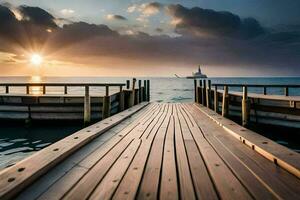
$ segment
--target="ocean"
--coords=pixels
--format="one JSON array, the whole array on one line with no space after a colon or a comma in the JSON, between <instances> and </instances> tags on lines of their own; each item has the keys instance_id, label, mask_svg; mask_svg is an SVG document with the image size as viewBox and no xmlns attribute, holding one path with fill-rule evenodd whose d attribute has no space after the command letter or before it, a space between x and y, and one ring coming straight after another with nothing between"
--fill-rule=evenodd
<instances>
[{"instance_id":1,"label":"ocean","mask_svg":"<svg viewBox=\"0 0 300 200\"><path fill-rule=\"evenodd\" d=\"M61 139L69 135L82 128L82 126L77 124L60 124L58 125L34 124L28 128L23 125L9 124L0 122L0 169L8 166ZM151 88L151 101L156 102L192 102L194 98L194 83L191 79L167 77L136 77L142 80L149 79ZM31 77L0 77L0 83L22 83L26 82L65 83L123 83L132 78L124 77L44 77L35 76ZM249 77L245 78L231 77L225 78L208 78L214 83L258 84L296 84L300 85L300 77ZM261 131L259 133L279 143L300 152L299 130L295 130L288 132L283 129L278 129L274 132L265 127L261 127ZM74 94L83 94L84 89L79 87L69 88L67 92ZM104 95L104 88L92 87L91 94L98 95ZM268 89L268 94L283 94L283 88L272 88ZM47 93L63 93L63 88L53 87L47 89ZM295 89L291 88L289 91L290 95L300 96L300 89ZM9 92L20 93L25 93L25 88L12 88ZM263 90L259 88L249 88L249 92L263 93ZM32 88L32 92L39 92L40 88ZM230 90L241 91L241 88L230 88ZM118 88L110 88L111 93L118 90ZM0 93L4 93L5 88L0 88Z\"/></svg>"}]
</instances>

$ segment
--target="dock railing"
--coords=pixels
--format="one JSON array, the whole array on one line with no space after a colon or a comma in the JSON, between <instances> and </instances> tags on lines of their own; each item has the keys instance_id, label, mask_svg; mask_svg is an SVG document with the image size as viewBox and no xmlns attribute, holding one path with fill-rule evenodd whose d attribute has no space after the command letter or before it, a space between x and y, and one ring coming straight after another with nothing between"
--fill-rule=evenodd
<instances>
[{"instance_id":1,"label":"dock railing","mask_svg":"<svg viewBox=\"0 0 300 200\"><path fill-rule=\"evenodd\" d=\"M249 98L249 88L261 88L262 93L257 93L256 96L259 100L259 95L261 95L262 99L269 95L271 100L274 96L274 100L285 100L290 102L290 107L296 108L296 104L299 98L294 96L290 96L290 88L299 88L300 90L300 85L295 84L291 85L277 84L218 84L220 83L212 84L210 80L194 80L195 102L214 110L216 112L221 113L223 117L227 117L229 114L229 106L230 96L231 92L235 92L234 95L242 97L241 106L241 111L242 125L247 126L249 122L250 110L251 110ZM278 98L278 95L270 94L268 92L268 88L282 88L284 92L281 98ZM230 88L240 88L242 92L240 93L235 91L229 91ZM221 111L219 111L219 102L220 96L222 96L221 105Z\"/></svg>"},{"instance_id":2,"label":"dock railing","mask_svg":"<svg viewBox=\"0 0 300 200\"><path fill-rule=\"evenodd\" d=\"M105 87L104 95L98 95L103 98L102 115L102 119L108 118L111 114L111 109L112 101L118 101L118 112L120 112L131 107L140 103L141 102L150 100L150 80L144 80L144 85L142 85L142 80L138 80L138 87L136 87L136 80L135 77L132 81L132 89L129 88L130 84L130 80L127 80L125 85L125 83L0 83L0 87L4 87L4 92L6 96L15 95L15 93L10 93L10 89L13 87L24 87L26 91L24 95L42 97L47 95L47 87L63 87L63 94L56 94L59 96L66 96L70 95L69 90L70 87L84 87L84 95L81 97L84 97L84 124L89 124L91 121L91 94L90 87ZM31 93L30 89L35 87L40 87L42 88L39 93ZM110 87L119 88L118 92L110 94ZM123 88L126 86L126 89Z\"/></svg>"}]
</instances>

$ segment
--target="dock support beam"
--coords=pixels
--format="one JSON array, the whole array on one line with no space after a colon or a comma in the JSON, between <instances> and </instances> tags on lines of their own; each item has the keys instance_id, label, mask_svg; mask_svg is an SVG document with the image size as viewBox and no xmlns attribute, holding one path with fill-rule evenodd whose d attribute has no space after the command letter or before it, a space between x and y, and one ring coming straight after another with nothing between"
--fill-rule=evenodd
<instances>
[{"instance_id":1,"label":"dock support beam","mask_svg":"<svg viewBox=\"0 0 300 200\"><path fill-rule=\"evenodd\" d=\"M198 80L194 79L194 99L195 103L198 103L198 98L197 85L197 81Z\"/></svg>"},{"instance_id":2,"label":"dock support beam","mask_svg":"<svg viewBox=\"0 0 300 200\"><path fill-rule=\"evenodd\" d=\"M147 100L149 103L150 99L150 80L147 80Z\"/></svg>"},{"instance_id":3,"label":"dock support beam","mask_svg":"<svg viewBox=\"0 0 300 200\"><path fill-rule=\"evenodd\" d=\"M133 78L132 87L132 91L131 89L130 96L129 107L131 107L135 105L135 86L136 80L137 79Z\"/></svg>"},{"instance_id":4,"label":"dock support beam","mask_svg":"<svg viewBox=\"0 0 300 200\"><path fill-rule=\"evenodd\" d=\"M126 80L126 89L130 89L130 80Z\"/></svg>"},{"instance_id":5,"label":"dock support beam","mask_svg":"<svg viewBox=\"0 0 300 200\"><path fill-rule=\"evenodd\" d=\"M64 89L64 94L67 94L68 92L68 88L65 84Z\"/></svg>"},{"instance_id":6,"label":"dock support beam","mask_svg":"<svg viewBox=\"0 0 300 200\"><path fill-rule=\"evenodd\" d=\"M84 105L84 125L88 125L90 123L91 117L91 112L90 101L89 86L85 86L85 90Z\"/></svg>"},{"instance_id":7,"label":"dock support beam","mask_svg":"<svg viewBox=\"0 0 300 200\"><path fill-rule=\"evenodd\" d=\"M211 80L207 80L206 96L206 106L209 108L211 108Z\"/></svg>"},{"instance_id":8,"label":"dock support beam","mask_svg":"<svg viewBox=\"0 0 300 200\"><path fill-rule=\"evenodd\" d=\"M106 86L106 90L105 95L103 98L103 104L102 115L102 119L104 119L110 117L110 101L109 90L109 86Z\"/></svg>"},{"instance_id":9,"label":"dock support beam","mask_svg":"<svg viewBox=\"0 0 300 200\"><path fill-rule=\"evenodd\" d=\"M199 84L198 93L198 98L199 104L202 104L202 94L203 96L202 91L202 82L203 81L199 80Z\"/></svg>"},{"instance_id":10,"label":"dock support beam","mask_svg":"<svg viewBox=\"0 0 300 200\"><path fill-rule=\"evenodd\" d=\"M203 99L202 105L205 106L207 105L206 98L206 80L203 80L203 84L202 93L203 96L202 101Z\"/></svg>"},{"instance_id":11,"label":"dock support beam","mask_svg":"<svg viewBox=\"0 0 300 200\"><path fill-rule=\"evenodd\" d=\"M247 86L243 86L243 90L242 105L242 124L244 127L248 125L249 121L249 113L250 115L249 111L250 111L249 107L249 103L247 93L248 93L247 90Z\"/></svg>"},{"instance_id":12,"label":"dock support beam","mask_svg":"<svg viewBox=\"0 0 300 200\"><path fill-rule=\"evenodd\" d=\"M139 89L138 91L140 92L138 92L139 96L138 101L139 99L138 103L141 103L142 101L142 80L140 80L138 81Z\"/></svg>"},{"instance_id":13,"label":"dock support beam","mask_svg":"<svg viewBox=\"0 0 300 200\"><path fill-rule=\"evenodd\" d=\"M147 101L147 96L146 92L147 86L147 80L144 80L144 84L143 93L143 101Z\"/></svg>"},{"instance_id":14,"label":"dock support beam","mask_svg":"<svg viewBox=\"0 0 300 200\"><path fill-rule=\"evenodd\" d=\"M223 117L227 117L229 112L229 99L228 90L228 86L224 86L223 98L222 105L222 115Z\"/></svg>"},{"instance_id":15,"label":"dock support beam","mask_svg":"<svg viewBox=\"0 0 300 200\"><path fill-rule=\"evenodd\" d=\"M30 94L30 88L27 84L26 89L26 94Z\"/></svg>"},{"instance_id":16,"label":"dock support beam","mask_svg":"<svg viewBox=\"0 0 300 200\"><path fill-rule=\"evenodd\" d=\"M217 89L219 87L215 86L214 91L214 110L217 114L218 112L219 102L218 98L219 100L219 97Z\"/></svg>"},{"instance_id":17,"label":"dock support beam","mask_svg":"<svg viewBox=\"0 0 300 200\"><path fill-rule=\"evenodd\" d=\"M123 88L123 86L120 86L120 90L119 103L119 110L120 112L124 110L125 108L125 98Z\"/></svg>"},{"instance_id":18,"label":"dock support beam","mask_svg":"<svg viewBox=\"0 0 300 200\"><path fill-rule=\"evenodd\" d=\"M289 89L290 88L286 87L284 89L284 94L285 96L289 96Z\"/></svg>"},{"instance_id":19,"label":"dock support beam","mask_svg":"<svg viewBox=\"0 0 300 200\"><path fill-rule=\"evenodd\" d=\"M266 95L267 93L267 87L263 87L263 94Z\"/></svg>"},{"instance_id":20,"label":"dock support beam","mask_svg":"<svg viewBox=\"0 0 300 200\"><path fill-rule=\"evenodd\" d=\"M5 93L8 94L9 92L9 86L7 86L9 85L5 86Z\"/></svg>"}]
</instances>

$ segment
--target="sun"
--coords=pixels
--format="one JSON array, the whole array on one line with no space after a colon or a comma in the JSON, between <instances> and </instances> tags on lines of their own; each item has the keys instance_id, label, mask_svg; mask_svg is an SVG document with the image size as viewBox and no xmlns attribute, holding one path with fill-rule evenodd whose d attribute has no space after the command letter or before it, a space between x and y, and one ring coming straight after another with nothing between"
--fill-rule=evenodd
<instances>
[{"instance_id":1,"label":"sun","mask_svg":"<svg viewBox=\"0 0 300 200\"><path fill-rule=\"evenodd\" d=\"M30 60L31 63L36 66L40 66L42 64L43 60L42 56L39 54L35 54L37 53L33 54L32 53Z\"/></svg>"}]
</instances>

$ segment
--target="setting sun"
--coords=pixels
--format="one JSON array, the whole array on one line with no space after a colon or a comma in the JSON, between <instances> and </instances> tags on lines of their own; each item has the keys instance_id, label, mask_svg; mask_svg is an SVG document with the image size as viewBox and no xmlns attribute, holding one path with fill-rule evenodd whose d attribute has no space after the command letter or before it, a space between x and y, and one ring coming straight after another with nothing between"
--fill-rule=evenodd
<instances>
[{"instance_id":1,"label":"setting sun","mask_svg":"<svg viewBox=\"0 0 300 200\"><path fill-rule=\"evenodd\" d=\"M33 65L37 66L41 65L41 64L43 61L43 59L41 55L37 54L33 54L31 57L30 61Z\"/></svg>"}]
</instances>

